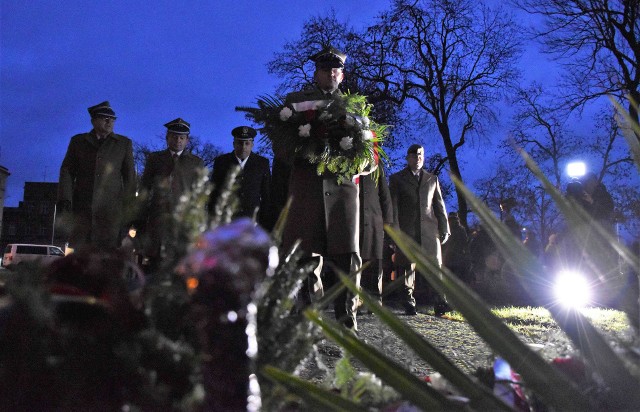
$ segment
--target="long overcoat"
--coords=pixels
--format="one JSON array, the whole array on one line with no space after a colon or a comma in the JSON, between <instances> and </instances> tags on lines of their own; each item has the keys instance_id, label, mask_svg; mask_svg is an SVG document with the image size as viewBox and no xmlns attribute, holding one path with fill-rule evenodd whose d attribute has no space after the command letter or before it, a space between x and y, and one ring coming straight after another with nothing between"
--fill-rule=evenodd
<instances>
[{"instance_id":1,"label":"long overcoat","mask_svg":"<svg viewBox=\"0 0 640 412\"><path fill-rule=\"evenodd\" d=\"M430 256L437 257L438 262L442 264L440 237L450 233L445 204L441 192L438 177L422 169L422 175L419 181L415 178L410 169L407 167L402 170L390 176L389 185L393 208L393 226L403 231L421 245L425 252ZM399 266L407 266L410 262L400 253L396 261Z\"/></svg>"},{"instance_id":2,"label":"long overcoat","mask_svg":"<svg viewBox=\"0 0 640 412\"><path fill-rule=\"evenodd\" d=\"M358 188L352 180L338 184L336 176L329 174L318 176L316 172L316 166L301 158L296 158L293 162L290 172L288 195L292 197L292 203L283 235L283 247L287 250L297 239L301 240L301 249L308 253L318 253L324 255L332 255L352 253L359 253L359 203ZM325 95L317 87L289 94L286 99L286 104L324 99ZM274 148L275 155L282 160L292 159L293 155L287 152L287 148ZM337 89L335 93L340 93Z\"/></svg>"},{"instance_id":3,"label":"long overcoat","mask_svg":"<svg viewBox=\"0 0 640 412\"><path fill-rule=\"evenodd\" d=\"M140 185L140 198L142 205L143 218L146 224L142 234L147 238L147 253L153 257L158 251L173 212L175 208L179 203L181 196L191 189L205 168L204 164L201 158L185 150L174 160L169 149L149 153L147 158Z\"/></svg>"},{"instance_id":4,"label":"long overcoat","mask_svg":"<svg viewBox=\"0 0 640 412\"><path fill-rule=\"evenodd\" d=\"M71 205L73 216L73 223L68 241L73 248L88 243L100 248L115 248L119 246L119 238L125 212L132 212L133 204L135 200L136 177L131 140L124 136L112 133L100 144L93 130L88 133L79 134L72 137L60 169L58 196L58 204Z\"/></svg>"},{"instance_id":5,"label":"long overcoat","mask_svg":"<svg viewBox=\"0 0 640 412\"><path fill-rule=\"evenodd\" d=\"M377 184L371 174L359 177L359 192L361 208L360 221L360 253L363 260L378 259L383 259L384 224L392 224L393 220L393 211L388 183L381 169Z\"/></svg>"},{"instance_id":6,"label":"long overcoat","mask_svg":"<svg viewBox=\"0 0 640 412\"><path fill-rule=\"evenodd\" d=\"M241 172L237 175L236 182L238 185L238 189L237 193L239 201L239 208L234 216L245 216L252 217L258 208L257 222L264 227L269 227L270 211L271 204L270 199L271 173L268 159L255 153L251 153L248 158ZM215 202L219 194L219 189L223 187L229 171L235 166L239 166L237 158L233 152L217 156L214 162L212 176L212 181L215 187L211 197L210 206L210 211L215 206Z\"/></svg>"}]
</instances>

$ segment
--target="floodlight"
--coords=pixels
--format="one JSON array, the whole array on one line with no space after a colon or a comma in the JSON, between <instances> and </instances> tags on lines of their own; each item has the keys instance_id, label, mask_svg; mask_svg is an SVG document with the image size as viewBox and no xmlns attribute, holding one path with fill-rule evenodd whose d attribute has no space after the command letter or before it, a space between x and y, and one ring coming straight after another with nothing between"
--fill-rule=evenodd
<instances>
[{"instance_id":1,"label":"floodlight","mask_svg":"<svg viewBox=\"0 0 640 412\"><path fill-rule=\"evenodd\" d=\"M557 275L554 286L554 292L557 303L569 309L576 309L584 307L591 302L591 289L588 281L583 275L575 271L562 271Z\"/></svg>"},{"instance_id":2,"label":"floodlight","mask_svg":"<svg viewBox=\"0 0 640 412\"><path fill-rule=\"evenodd\" d=\"M585 175L586 171L586 166L584 162L580 161L575 161L567 164L567 173L570 178L579 178Z\"/></svg>"}]
</instances>

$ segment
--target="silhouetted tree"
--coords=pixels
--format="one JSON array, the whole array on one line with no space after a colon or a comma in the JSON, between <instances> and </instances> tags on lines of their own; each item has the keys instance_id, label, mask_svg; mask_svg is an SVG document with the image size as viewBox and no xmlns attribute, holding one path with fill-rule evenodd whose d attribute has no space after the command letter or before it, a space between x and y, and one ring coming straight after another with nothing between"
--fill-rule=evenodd
<instances>
[{"instance_id":1,"label":"silhouetted tree","mask_svg":"<svg viewBox=\"0 0 640 412\"><path fill-rule=\"evenodd\" d=\"M545 47L544 51L556 57L558 61L562 62L566 70L562 87L570 108L582 108L588 102L602 96L612 95L621 101L626 97L635 102L640 102L640 2L636 0L513 0L516 5L531 14L541 16L545 25L536 24L531 30ZM633 104L629 104L628 109L632 117L638 122L638 113Z\"/></svg>"},{"instance_id":2,"label":"silhouetted tree","mask_svg":"<svg viewBox=\"0 0 640 412\"><path fill-rule=\"evenodd\" d=\"M501 9L490 9L485 4L466 0L437 0L413 1L396 0L390 11L382 14L375 25L369 28L364 36L365 40L357 50L363 63L360 77L375 84L377 93L399 104L412 105L419 120L432 122L436 127L442 141L451 173L463 181L458 159L458 151L466 142L471 133L482 131L482 122L495 120L494 105L519 77L515 65L520 52L519 30L509 13ZM464 197L458 192L457 200L461 222L466 225L467 206ZM422 134L421 139L428 137Z\"/></svg>"}]
</instances>

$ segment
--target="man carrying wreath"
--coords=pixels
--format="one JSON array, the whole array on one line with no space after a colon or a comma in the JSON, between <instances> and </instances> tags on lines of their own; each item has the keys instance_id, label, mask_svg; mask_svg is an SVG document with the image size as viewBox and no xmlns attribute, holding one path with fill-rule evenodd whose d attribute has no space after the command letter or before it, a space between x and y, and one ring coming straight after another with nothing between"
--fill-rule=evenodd
<instances>
[{"instance_id":1,"label":"man carrying wreath","mask_svg":"<svg viewBox=\"0 0 640 412\"><path fill-rule=\"evenodd\" d=\"M274 160L272 184L272 194L274 201L274 210L280 211L287 198L292 196L292 203L283 234L283 246L287 251L299 238L305 254L324 262L326 286L339 282L334 267L346 273L352 272L360 267L361 261L359 254L359 206L358 189L352 178L339 181L333 173L318 174L317 165L312 164L301 152L296 152L291 145L279 145L274 141ZM320 101L334 99L342 94L338 88L344 77L344 66L346 55L332 47L328 47L309 58L317 65L314 75L315 87L288 94L285 100L285 106L295 112L307 111ZM356 319L357 297L345 290L334 301L335 317L346 326L355 331L357 327ZM299 131L301 136L310 132L311 137L328 141L328 131L323 131L321 126ZM318 271L309 278L309 293L322 289ZM301 299L307 303L310 298L303 289ZM360 280L358 275L356 281L358 285Z\"/></svg>"}]
</instances>

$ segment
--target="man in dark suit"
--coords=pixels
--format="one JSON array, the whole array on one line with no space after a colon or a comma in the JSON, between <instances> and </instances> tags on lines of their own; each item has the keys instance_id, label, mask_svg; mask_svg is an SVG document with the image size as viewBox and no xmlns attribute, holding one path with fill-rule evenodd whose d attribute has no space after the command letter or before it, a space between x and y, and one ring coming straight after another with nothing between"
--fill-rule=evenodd
<instances>
[{"instance_id":1,"label":"man in dark suit","mask_svg":"<svg viewBox=\"0 0 640 412\"><path fill-rule=\"evenodd\" d=\"M233 141L233 152L218 156L214 161L212 176L214 187L209 204L211 214L215 213L215 205L227 178L229 171L237 167L241 169L236 179L239 206L233 217L247 216L254 218L261 226L271 229L270 196L271 173L268 159L252 152L254 145L254 139L257 133L255 129L247 126L240 126L232 129Z\"/></svg>"},{"instance_id":2,"label":"man in dark suit","mask_svg":"<svg viewBox=\"0 0 640 412\"><path fill-rule=\"evenodd\" d=\"M424 149L421 145L412 144L407 151L407 167L391 176L389 184L393 207L394 227L398 228L419 243L427 254L436 258L440 265L442 264L441 244L445 243L450 233L446 209L442 196L438 177L422 169L424 161ZM396 256L397 272L399 277L404 277L404 302L407 315L417 315L416 302L413 294L415 286L415 262L410 262L407 257L400 253ZM434 306L436 315L441 316L448 310L446 303L443 297L438 296Z\"/></svg>"},{"instance_id":3,"label":"man in dark suit","mask_svg":"<svg viewBox=\"0 0 640 412\"><path fill-rule=\"evenodd\" d=\"M384 224L393 224L393 211L388 183L381 169L375 181L371 174L359 177L360 213L360 252L363 263L370 262L368 267L363 270L361 282L363 289L374 296L382 305L382 291L383 269L382 263L384 242Z\"/></svg>"},{"instance_id":4,"label":"man in dark suit","mask_svg":"<svg viewBox=\"0 0 640 412\"><path fill-rule=\"evenodd\" d=\"M336 176L329 174L318 176L315 166L288 147L274 147L274 175L278 169L279 184L286 184L285 188L278 188L280 193L286 193L293 198L283 236L283 249L288 250L297 240L301 240L301 248L310 258L320 256L324 257L326 282L329 285L339 282L333 266L348 274L361 266L361 260L359 254L359 206L358 189L355 183L350 180L338 185ZM343 69L346 55L332 47L327 47L310 58L316 65L314 76L315 83L313 87L287 95L284 103L295 111L296 104L309 101L328 99L341 93L338 88L344 77ZM357 331L356 314L358 299L345 290L334 301L335 317L347 327ZM322 282L317 278L318 270L309 278L309 289L313 292L322 289ZM301 298L303 302L309 299L303 290ZM359 275L355 282L359 284Z\"/></svg>"},{"instance_id":5,"label":"man in dark suit","mask_svg":"<svg viewBox=\"0 0 640 412\"><path fill-rule=\"evenodd\" d=\"M149 261L148 271L154 272L157 268L163 255L162 250L167 238L167 232L171 225L173 211L180 201L181 196L191 190L198 178L206 174L205 167L202 159L186 150L189 140L190 124L180 117L163 125L167 128L166 136L167 148L163 150L150 153L147 158L141 181L140 200L142 204L144 219L145 254Z\"/></svg>"},{"instance_id":6,"label":"man in dark suit","mask_svg":"<svg viewBox=\"0 0 640 412\"><path fill-rule=\"evenodd\" d=\"M126 224L126 213L132 212L133 204L135 200L136 177L131 139L112 132L116 116L108 101L96 105L88 108L93 128L90 132L76 135L72 137L60 169L57 205L61 216L57 224L62 231L68 228L70 222L69 245L72 249L90 245L102 249L116 249L120 244L121 232Z\"/></svg>"}]
</instances>

